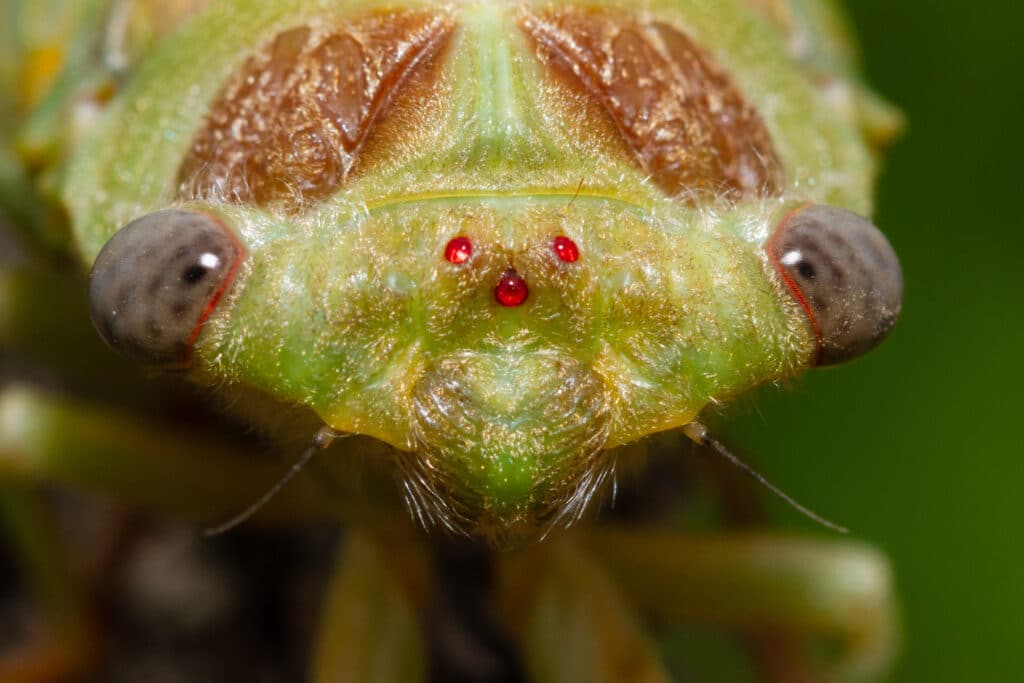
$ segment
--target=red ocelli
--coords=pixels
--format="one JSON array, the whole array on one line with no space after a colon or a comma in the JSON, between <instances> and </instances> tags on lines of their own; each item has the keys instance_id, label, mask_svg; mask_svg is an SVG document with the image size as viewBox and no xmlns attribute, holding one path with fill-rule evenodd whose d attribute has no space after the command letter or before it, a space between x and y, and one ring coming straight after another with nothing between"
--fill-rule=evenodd
<instances>
[{"instance_id":1,"label":"red ocelli","mask_svg":"<svg viewBox=\"0 0 1024 683\"><path fill-rule=\"evenodd\" d=\"M495 299L502 305L508 307L516 307L521 305L527 300L529 293L528 286L526 282L513 268L509 268L502 277L495 289Z\"/></svg>"}]
</instances>

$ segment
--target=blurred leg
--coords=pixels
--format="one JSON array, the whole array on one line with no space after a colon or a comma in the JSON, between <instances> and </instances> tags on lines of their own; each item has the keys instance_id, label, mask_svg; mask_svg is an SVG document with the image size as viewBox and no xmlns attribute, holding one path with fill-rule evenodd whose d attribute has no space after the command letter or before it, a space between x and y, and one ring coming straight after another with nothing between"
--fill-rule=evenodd
<instances>
[{"instance_id":1,"label":"blurred leg","mask_svg":"<svg viewBox=\"0 0 1024 683\"><path fill-rule=\"evenodd\" d=\"M33 634L28 641L14 644L14 648L0 652L0 680L4 683L60 683L78 679L91 670L97 655L97 634L91 619L84 583L74 572L51 511L37 492L15 485L1 485L0 490L0 525L17 557L24 580L38 604L43 617L42 632Z\"/></svg>"},{"instance_id":2,"label":"blurred leg","mask_svg":"<svg viewBox=\"0 0 1024 683\"><path fill-rule=\"evenodd\" d=\"M828 658L823 676L830 680L875 680L889 668L899 634L888 563L882 555L870 547L850 542L807 539L755 533L693 537L659 529L591 528L581 535L581 542L604 566L645 613L669 621L694 621L814 636L820 646L832 638L839 643L839 654Z\"/></svg>"},{"instance_id":3,"label":"blurred leg","mask_svg":"<svg viewBox=\"0 0 1024 683\"><path fill-rule=\"evenodd\" d=\"M0 480L47 481L113 497L146 510L172 514L209 524L225 520L250 504L281 476L287 467L278 460L258 457L261 453L244 450L229 441L204 440L184 429L175 429L163 423L136 418L120 412L73 401L33 389L14 386L0 390ZM257 518L269 520L297 520L325 515L318 487L308 479L300 476L263 509Z\"/></svg>"},{"instance_id":4,"label":"blurred leg","mask_svg":"<svg viewBox=\"0 0 1024 683\"><path fill-rule=\"evenodd\" d=\"M540 683L667 683L671 680L663 668L656 650L642 632L640 619L616 585L592 557L566 538L506 561L501 571L500 590L502 610L520 639L530 680Z\"/></svg>"},{"instance_id":5,"label":"blurred leg","mask_svg":"<svg viewBox=\"0 0 1024 683\"><path fill-rule=\"evenodd\" d=\"M409 566L395 566L396 554L361 534L349 533L340 552L340 558L327 590L313 663L312 683L415 683L426 680L426 651L415 605L410 595L410 584L402 578Z\"/></svg>"}]
</instances>

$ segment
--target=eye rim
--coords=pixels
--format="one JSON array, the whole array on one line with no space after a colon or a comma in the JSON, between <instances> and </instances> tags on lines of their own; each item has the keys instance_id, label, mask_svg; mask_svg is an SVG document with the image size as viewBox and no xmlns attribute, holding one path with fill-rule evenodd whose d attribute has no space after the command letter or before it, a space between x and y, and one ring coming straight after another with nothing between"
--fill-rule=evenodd
<instances>
[{"instance_id":1,"label":"eye rim","mask_svg":"<svg viewBox=\"0 0 1024 683\"><path fill-rule=\"evenodd\" d=\"M185 371L191 366L192 352L203 328L235 281L248 252L241 240L220 216L205 209L185 206L171 206L139 215L126 223L109 238L95 258L88 279L90 317L97 332L109 347L132 360L148 367L167 371ZM159 252L153 249L153 244L161 244L151 231L163 228L167 233L167 241L180 236L171 232L192 230L187 221L198 228L197 235L205 231L224 239L220 245L200 245L205 249L223 248L224 253L198 252L185 269L164 282L161 271L133 273L131 265L143 265L151 253L156 263L171 253L171 260L188 257L187 244L179 245L176 252ZM148 306L168 306L173 316L184 317L188 311L186 296L173 303L159 295L167 292L167 284L182 283L189 287L199 286L208 274L219 269L218 280L210 287L198 316L188 330L188 335L178 335L179 343L174 343L174 320L172 316L169 338L157 343L152 335L163 335L167 321L151 314L145 322L147 334L138 334L139 318L144 317ZM227 261L226 265L204 265L199 261L208 253ZM189 275L199 265L206 270L193 280ZM149 296L135 294L145 286ZM141 237L135 238L129 234L129 227ZM126 319L123 327L116 323Z\"/></svg>"},{"instance_id":2,"label":"eye rim","mask_svg":"<svg viewBox=\"0 0 1024 683\"><path fill-rule=\"evenodd\" d=\"M869 218L840 206L808 202L790 208L777 223L765 246L769 260L792 296L802 308L815 336L816 352L809 365L820 367L842 364L864 355L887 338L902 313L904 281L899 259L887 237ZM797 256L793 261L785 261L790 254ZM803 221L794 224L794 219L801 216Z\"/></svg>"},{"instance_id":3,"label":"eye rim","mask_svg":"<svg viewBox=\"0 0 1024 683\"><path fill-rule=\"evenodd\" d=\"M185 363L190 361L192 351L203 327L233 283L243 262L246 258L247 252L244 246L235 234L220 217L209 212L200 210L193 213L211 219L229 239L234 250L232 262L229 266L226 275L212 296L189 336Z\"/></svg>"},{"instance_id":4,"label":"eye rim","mask_svg":"<svg viewBox=\"0 0 1024 683\"><path fill-rule=\"evenodd\" d=\"M824 353L824 342L822 330L815 314L800 287L788 272L786 265L782 263L782 259L776 246L777 241L783 233L783 229L794 216L808 207L816 205L809 202L789 209L775 224L773 231L766 244L766 251L774 270L783 280L787 289L802 309L813 330L816 348L812 365L820 366Z\"/></svg>"}]
</instances>

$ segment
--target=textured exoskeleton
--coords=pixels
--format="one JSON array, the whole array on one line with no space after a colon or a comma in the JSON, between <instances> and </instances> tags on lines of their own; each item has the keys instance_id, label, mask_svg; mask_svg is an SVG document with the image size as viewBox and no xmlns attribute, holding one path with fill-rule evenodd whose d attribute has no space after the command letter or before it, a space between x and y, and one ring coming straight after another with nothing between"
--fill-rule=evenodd
<instances>
[{"instance_id":1,"label":"textured exoskeleton","mask_svg":"<svg viewBox=\"0 0 1024 683\"><path fill-rule=\"evenodd\" d=\"M893 249L869 219L877 146L897 131L899 118L857 79L854 49L832 4L815 0L486 1L332 0L194 2L50 3L49 14L69 21L32 25L39 9L8 2L20 20L8 63L6 120L21 126L5 149L6 205L46 252L61 240L53 206L66 213L69 251L88 272L91 321L109 345L147 366L177 371L215 391L223 408L285 444L318 434L307 454L336 442L322 457L340 482L323 506L363 521L400 500L421 525L519 546L584 518L593 502L607 500L618 474L641 468L636 441L678 428L700 443L714 443L698 420L701 412L757 386L860 355L885 338L900 312L903 279ZM685 539L658 542L682 581L730 574L750 578L760 551L817 575L816 552L752 539L693 546L711 560L685 579ZM870 672L885 664L888 634L885 566L867 550L848 558L869 577L872 627L886 632L852 668ZM531 551L513 561L553 568L534 601L555 600L560 573L591 551L614 558L607 531L550 555ZM709 600L706 607L687 589L668 597L668 614L756 624L768 612L752 596L747 616ZM582 602L604 595L609 620L627 607L600 570L589 567ZM642 585L654 566L623 559L610 570L632 585ZM381 559L371 542L346 580L353 591ZM541 680L581 680L541 655L533 672ZM638 556L653 560L655 537L639 535ZM374 471L373 484L356 484L352 470Z\"/></svg>"}]
</instances>

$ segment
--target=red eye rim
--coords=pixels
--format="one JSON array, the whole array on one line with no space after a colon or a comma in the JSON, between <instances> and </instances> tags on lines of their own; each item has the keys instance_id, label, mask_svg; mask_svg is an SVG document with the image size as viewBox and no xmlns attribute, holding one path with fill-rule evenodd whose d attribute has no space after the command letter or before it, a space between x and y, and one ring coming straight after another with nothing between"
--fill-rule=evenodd
<instances>
[{"instance_id":1,"label":"red eye rim","mask_svg":"<svg viewBox=\"0 0 1024 683\"><path fill-rule=\"evenodd\" d=\"M207 212L200 212L214 221L223 233L227 235L234 247L233 261L222 283L214 293L195 326L189 337L188 344L188 352L189 356L201 332L201 329L213 312L223 296L231 286L246 255L246 250L233 231L218 217ZM185 357L184 361L188 363L189 357Z\"/></svg>"},{"instance_id":2,"label":"red eye rim","mask_svg":"<svg viewBox=\"0 0 1024 683\"><path fill-rule=\"evenodd\" d=\"M579 259L580 255L580 250L576 243L570 238L563 235L559 235L552 240L552 248L556 255L562 262L573 263Z\"/></svg>"},{"instance_id":3,"label":"red eye rim","mask_svg":"<svg viewBox=\"0 0 1024 683\"><path fill-rule=\"evenodd\" d=\"M795 208L790 211L780 220L771 236L766 244L766 250L771 263L801 307L810 323L816 340L815 365L820 364L824 351L823 338L820 326L805 296L796 282L791 278L781 260L781 256L776 248L776 242L789 220L802 210L813 205L807 204Z\"/></svg>"},{"instance_id":4,"label":"red eye rim","mask_svg":"<svg viewBox=\"0 0 1024 683\"><path fill-rule=\"evenodd\" d=\"M446 245L444 251L444 256L447 261L455 265L460 265L468 261L472 255L473 247L471 240L465 236L458 236L451 239Z\"/></svg>"}]
</instances>

